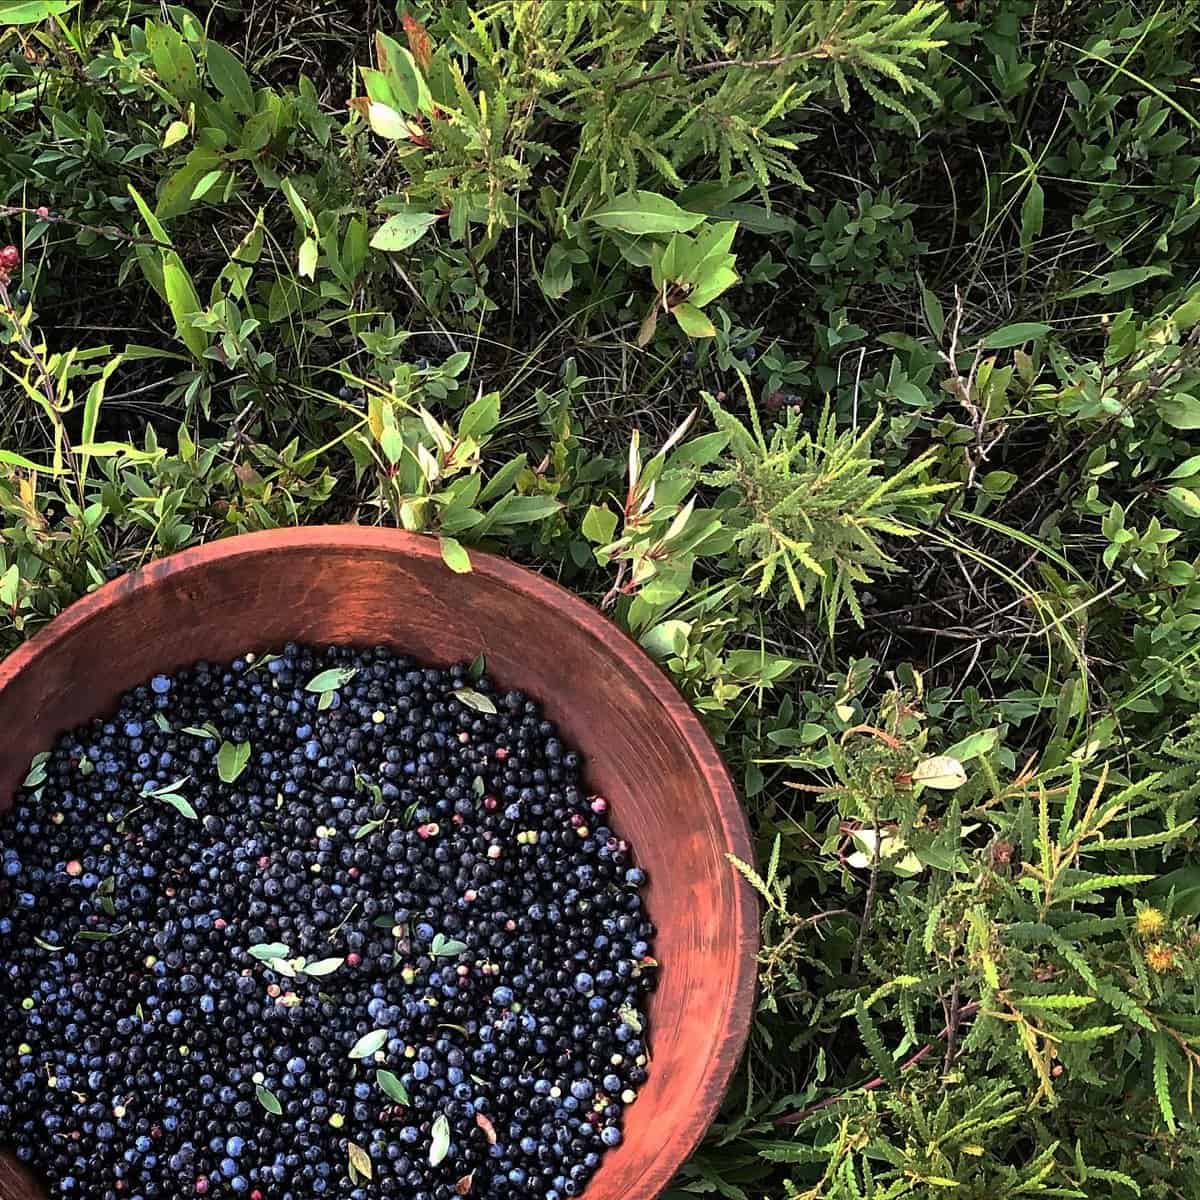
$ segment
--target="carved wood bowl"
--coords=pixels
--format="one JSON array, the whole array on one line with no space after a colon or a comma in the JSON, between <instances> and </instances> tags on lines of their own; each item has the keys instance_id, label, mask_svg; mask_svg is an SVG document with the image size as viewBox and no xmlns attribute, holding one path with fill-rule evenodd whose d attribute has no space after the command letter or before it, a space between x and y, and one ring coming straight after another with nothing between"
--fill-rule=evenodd
<instances>
[{"instance_id":1,"label":"carved wood bowl","mask_svg":"<svg viewBox=\"0 0 1200 1200\"><path fill-rule=\"evenodd\" d=\"M31 759L66 730L113 708L120 694L153 676L203 658L217 662L293 640L315 643L388 644L429 662L447 664L485 653L489 675L536 698L585 756L588 787L610 799L612 825L629 840L649 876L647 907L658 929L655 947L662 981L649 1006L650 1077L626 1115L624 1142L607 1154L585 1192L586 1200L651 1200L697 1145L718 1107L743 1047L751 1017L757 943L757 904L725 855L752 856L747 826L729 775L696 716L667 679L637 646L589 605L545 578L500 558L472 552L473 572L457 576L444 567L436 541L400 532L347 526L265 532L217 542L156 561L79 601L0 664L0 811L9 807ZM45 1192L9 1159L0 1159L0 1200L38 1200Z\"/></svg>"}]
</instances>

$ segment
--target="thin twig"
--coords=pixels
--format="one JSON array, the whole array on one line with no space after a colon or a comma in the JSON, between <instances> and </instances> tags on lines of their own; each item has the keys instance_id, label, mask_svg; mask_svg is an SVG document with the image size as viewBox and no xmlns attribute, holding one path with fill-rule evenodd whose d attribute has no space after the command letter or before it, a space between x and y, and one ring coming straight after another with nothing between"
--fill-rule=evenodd
<instances>
[{"instance_id":1,"label":"thin twig","mask_svg":"<svg viewBox=\"0 0 1200 1200\"><path fill-rule=\"evenodd\" d=\"M149 245L165 250L174 250L173 244L160 242L153 238L131 234L115 226L98 226L68 218L56 213L46 216L37 208L25 206L0 206L0 217L23 215L31 215L55 225L65 225L91 232L99 237L114 239L137 245Z\"/></svg>"},{"instance_id":2,"label":"thin twig","mask_svg":"<svg viewBox=\"0 0 1200 1200\"><path fill-rule=\"evenodd\" d=\"M870 926L880 873L880 854L882 839L880 832L878 816L878 807L876 803L872 813L872 823L874 834L873 853L870 879L858 936L856 940L851 973L857 973L860 967L865 946L865 940Z\"/></svg>"},{"instance_id":3,"label":"thin twig","mask_svg":"<svg viewBox=\"0 0 1200 1200\"><path fill-rule=\"evenodd\" d=\"M738 68L750 70L770 69L811 58L828 57L830 53L828 45L824 43L820 46L807 50L755 60L728 59L690 65L680 69L684 75L702 75L729 68ZM671 79L681 71L665 70L621 82L613 91L619 93L637 86Z\"/></svg>"},{"instance_id":4,"label":"thin twig","mask_svg":"<svg viewBox=\"0 0 1200 1200\"><path fill-rule=\"evenodd\" d=\"M58 399L54 380L41 356L30 339L24 323L17 318L14 306L9 295L7 283L0 279L0 303L8 314L20 345L38 371L41 378L47 401L54 410L58 411Z\"/></svg>"},{"instance_id":5,"label":"thin twig","mask_svg":"<svg viewBox=\"0 0 1200 1200\"><path fill-rule=\"evenodd\" d=\"M775 1119L774 1124L779 1125L800 1123L820 1111L847 1099L856 1092L878 1090L886 1082L883 1076L877 1076L858 1088L847 1090L827 1098L799 1111L785 1114ZM898 1069L902 1072L907 1071L921 1062L932 1052L937 1042L949 1037L952 1033L949 1023L936 1038L927 1043L901 1063ZM955 1028L964 1021L977 1013L980 1007L980 1003L974 1002L959 1008Z\"/></svg>"},{"instance_id":6,"label":"thin twig","mask_svg":"<svg viewBox=\"0 0 1200 1200\"><path fill-rule=\"evenodd\" d=\"M957 1034L959 1019L960 981L956 975L952 986L949 1007L945 1029L946 1039L946 1049L943 1067L943 1074L948 1074L953 1066L957 1051Z\"/></svg>"}]
</instances>

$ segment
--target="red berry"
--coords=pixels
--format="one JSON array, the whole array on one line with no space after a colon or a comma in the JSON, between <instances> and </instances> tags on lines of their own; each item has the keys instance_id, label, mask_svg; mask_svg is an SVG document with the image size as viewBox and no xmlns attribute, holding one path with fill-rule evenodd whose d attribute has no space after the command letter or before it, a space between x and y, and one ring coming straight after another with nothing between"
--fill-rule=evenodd
<instances>
[{"instance_id":1,"label":"red berry","mask_svg":"<svg viewBox=\"0 0 1200 1200\"><path fill-rule=\"evenodd\" d=\"M347 955L346 960L347 965L351 967L356 967L360 965L362 960L360 955L353 952Z\"/></svg>"},{"instance_id":2,"label":"red berry","mask_svg":"<svg viewBox=\"0 0 1200 1200\"><path fill-rule=\"evenodd\" d=\"M15 245L8 245L0 249L0 269L11 270L20 265L21 261L21 254Z\"/></svg>"},{"instance_id":3,"label":"red berry","mask_svg":"<svg viewBox=\"0 0 1200 1200\"><path fill-rule=\"evenodd\" d=\"M207 1193L209 1189L209 1182L206 1176L198 1176L195 1181L195 1192L199 1195L203 1195Z\"/></svg>"},{"instance_id":4,"label":"red berry","mask_svg":"<svg viewBox=\"0 0 1200 1200\"><path fill-rule=\"evenodd\" d=\"M82 866L80 862L76 860L71 860L66 865L66 873L72 877L79 877L82 873Z\"/></svg>"},{"instance_id":5,"label":"red berry","mask_svg":"<svg viewBox=\"0 0 1200 1200\"><path fill-rule=\"evenodd\" d=\"M43 205L36 208L36 215L43 220L48 220L51 214L50 210L47 206Z\"/></svg>"}]
</instances>

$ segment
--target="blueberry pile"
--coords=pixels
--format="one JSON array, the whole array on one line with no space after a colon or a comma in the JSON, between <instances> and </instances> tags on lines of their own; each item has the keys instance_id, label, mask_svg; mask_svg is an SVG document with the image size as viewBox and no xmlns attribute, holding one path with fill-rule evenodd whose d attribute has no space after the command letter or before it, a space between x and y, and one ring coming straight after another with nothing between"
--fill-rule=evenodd
<instances>
[{"instance_id":1,"label":"blueberry pile","mask_svg":"<svg viewBox=\"0 0 1200 1200\"><path fill-rule=\"evenodd\" d=\"M606 821L607 802L584 791L580 760L526 695L496 690L477 664L430 670L388 650L288 645L278 654L196 666L129 692L114 715L73 731L35 761L14 807L0 818L0 1143L47 1179L52 1197L104 1200L183 1200L205 1195L263 1200L490 1197L562 1199L580 1194L606 1148L620 1144L622 1115L647 1077L642 1008L657 979L640 889L646 880Z\"/></svg>"}]
</instances>

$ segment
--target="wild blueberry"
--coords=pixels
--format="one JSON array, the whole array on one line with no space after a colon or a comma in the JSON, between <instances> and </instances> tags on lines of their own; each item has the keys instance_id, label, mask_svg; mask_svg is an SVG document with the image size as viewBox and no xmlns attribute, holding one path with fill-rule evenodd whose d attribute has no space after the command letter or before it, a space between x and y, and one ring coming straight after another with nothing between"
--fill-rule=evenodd
<instances>
[{"instance_id":1,"label":"wild blueberry","mask_svg":"<svg viewBox=\"0 0 1200 1200\"><path fill-rule=\"evenodd\" d=\"M447 699L468 682L467 668L423 669L391 651L287 646L264 662L251 656L158 676L124 696L114 714L67 733L52 750L38 800L23 792L0 825L0 989L12 989L14 1021L0 1022L0 1141L52 1180L51 1194L163 1200L213 1193L277 1200L329 1194L443 1200L469 1175L473 1200L578 1196L646 1076L641 1040L620 1014L639 1010L655 971L648 959L654 931L636 893L645 877L605 823L608 803L586 793L579 758L529 699L477 679L469 685L495 698L495 715ZM251 757L234 785L221 782L216 765L222 742L251 744ZM372 1187L350 1185L345 1140L363 1147L372 1160ZM427 1161L437 1116L449 1120L452 1150L437 1168ZM148 793L175 782L199 819ZM349 676L330 693L308 692L307 682L332 669ZM389 1070L408 1096L401 1106L375 1076ZM352 1060L349 1052L368 1034L379 1048ZM497 1132L495 1146L482 1137L478 1114Z\"/></svg>"}]
</instances>

